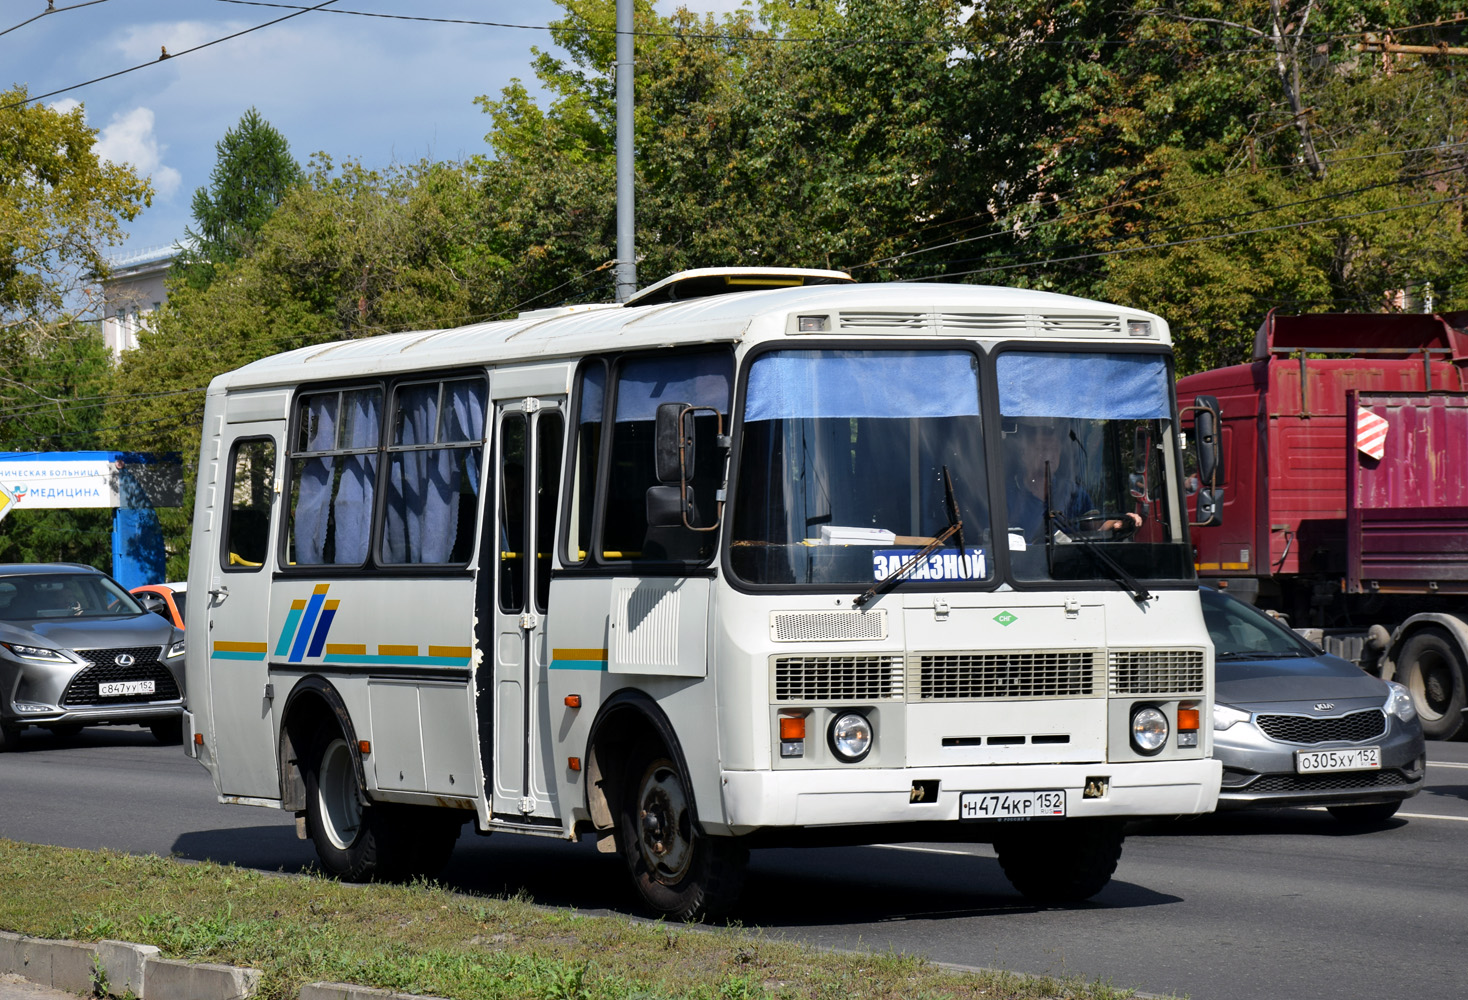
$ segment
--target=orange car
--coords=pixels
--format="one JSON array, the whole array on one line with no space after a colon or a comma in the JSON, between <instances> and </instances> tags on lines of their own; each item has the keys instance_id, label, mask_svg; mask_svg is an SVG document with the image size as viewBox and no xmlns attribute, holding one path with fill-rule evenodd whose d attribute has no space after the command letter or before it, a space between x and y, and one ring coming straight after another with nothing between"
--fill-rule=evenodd
<instances>
[{"instance_id":1,"label":"orange car","mask_svg":"<svg viewBox=\"0 0 1468 1000\"><path fill-rule=\"evenodd\" d=\"M186 582L143 585L132 589L131 593L138 597L145 608L162 616L181 629L185 629Z\"/></svg>"}]
</instances>

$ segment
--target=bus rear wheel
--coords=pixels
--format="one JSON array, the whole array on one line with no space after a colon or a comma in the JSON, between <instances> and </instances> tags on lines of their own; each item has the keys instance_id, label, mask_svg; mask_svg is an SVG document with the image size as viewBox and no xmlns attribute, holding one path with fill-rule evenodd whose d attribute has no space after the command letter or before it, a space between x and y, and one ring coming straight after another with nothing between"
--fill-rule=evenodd
<instances>
[{"instance_id":1,"label":"bus rear wheel","mask_svg":"<svg viewBox=\"0 0 1468 1000\"><path fill-rule=\"evenodd\" d=\"M994 845L1001 867L1012 886L1028 899L1040 904L1059 904L1081 902L1100 892L1111 879L1120 858L1124 837L1124 828L1121 820L1088 819L1053 822L1015 823L996 838Z\"/></svg>"},{"instance_id":2,"label":"bus rear wheel","mask_svg":"<svg viewBox=\"0 0 1468 1000\"><path fill-rule=\"evenodd\" d=\"M749 851L733 838L710 836L697 829L687 782L678 765L661 751L636 754L629 765L623 787L620 836L624 856L637 891L647 906L661 915L684 922L717 919L731 910L742 888Z\"/></svg>"}]
</instances>

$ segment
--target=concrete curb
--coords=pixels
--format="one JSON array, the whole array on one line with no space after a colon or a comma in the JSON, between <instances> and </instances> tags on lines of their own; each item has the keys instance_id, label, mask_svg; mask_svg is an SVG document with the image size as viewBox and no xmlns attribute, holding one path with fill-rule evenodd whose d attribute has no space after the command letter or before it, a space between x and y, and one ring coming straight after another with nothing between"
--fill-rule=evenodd
<instances>
[{"instance_id":1,"label":"concrete curb","mask_svg":"<svg viewBox=\"0 0 1468 1000\"><path fill-rule=\"evenodd\" d=\"M256 995L262 974L260 970L207 963L194 963L160 958L158 947L109 940L93 943L39 939L0 930L0 975L14 974L31 983L68 993L94 995L105 981L108 996L121 997L129 991L139 1000L245 1000ZM443 998L404 994L348 984L320 982L302 986L299 1000L439 1000Z\"/></svg>"}]
</instances>

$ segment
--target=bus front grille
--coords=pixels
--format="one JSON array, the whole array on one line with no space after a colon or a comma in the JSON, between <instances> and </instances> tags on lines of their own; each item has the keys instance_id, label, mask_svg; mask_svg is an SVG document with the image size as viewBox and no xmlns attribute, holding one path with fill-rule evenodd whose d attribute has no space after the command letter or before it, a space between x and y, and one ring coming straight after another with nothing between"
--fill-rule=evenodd
<instances>
[{"instance_id":1,"label":"bus front grille","mask_svg":"<svg viewBox=\"0 0 1468 1000\"><path fill-rule=\"evenodd\" d=\"M875 654L871 655L793 656L774 658L774 699L778 702L805 701L871 701L900 700L903 695L903 668L901 656Z\"/></svg>"},{"instance_id":2,"label":"bus front grille","mask_svg":"<svg viewBox=\"0 0 1468 1000\"><path fill-rule=\"evenodd\" d=\"M1202 694L1205 687L1204 653L1200 650L1152 649L1136 650L1112 649L1109 653L1110 694L1120 695Z\"/></svg>"},{"instance_id":3,"label":"bus front grille","mask_svg":"<svg viewBox=\"0 0 1468 1000\"><path fill-rule=\"evenodd\" d=\"M1102 689L1105 658L1099 650L1036 650L1032 651L931 653L915 656L918 678L915 699L931 701L1031 699L1093 696Z\"/></svg>"}]
</instances>

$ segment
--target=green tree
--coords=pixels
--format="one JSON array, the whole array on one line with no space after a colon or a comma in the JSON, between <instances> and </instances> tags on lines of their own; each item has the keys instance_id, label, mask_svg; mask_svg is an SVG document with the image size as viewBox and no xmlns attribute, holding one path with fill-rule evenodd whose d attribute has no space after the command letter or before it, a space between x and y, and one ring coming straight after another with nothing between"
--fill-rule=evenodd
<instances>
[{"instance_id":1,"label":"green tree","mask_svg":"<svg viewBox=\"0 0 1468 1000\"><path fill-rule=\"evenodd\" d=\"M249 254L256 243L261 229L291 190L304 182L303 170L290 153L287 139L251 106L216 145L217 159L208 188L198 188L192 199L192 212L197 228L186 229L190 244L176 264L176 272L193 285L207 285L214 277L216 267Z\"/></svg>"},{"instance_id":2,"label":"green tree","mask_svg":"<svg viewBox=\"0 0 1468 1000\"><path fill-rule=\"evenodd\" d=\"M130 168L101 161L93 150L97 132L86 125L82 106L64 112L31 103L23 85L0 91L0 332L16 333L15 327L23 323L35 334L45 330L49 322L87 292L97 274L106 273L105 248L123 240L122 223L133 220L151 198L151 186Z\"/></svg>"}]
</instances>

